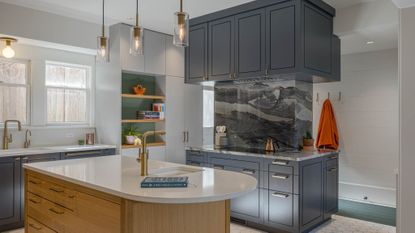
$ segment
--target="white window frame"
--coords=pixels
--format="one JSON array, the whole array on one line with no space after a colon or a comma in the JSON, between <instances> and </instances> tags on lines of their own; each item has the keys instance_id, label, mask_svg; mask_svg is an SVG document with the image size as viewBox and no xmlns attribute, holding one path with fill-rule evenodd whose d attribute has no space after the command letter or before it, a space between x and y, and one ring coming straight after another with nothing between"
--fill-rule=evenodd
<instances>
[{"instance_id":1,"label":"white window frame","mask_svg":"<svg viewBox=\"0 0 415 233\"><path fill-rule=\"evenodd\" d=\"M28 126L31 125L31 87L32 89L31 82L31 64L30 60L21 59L13 58L8 59L1 57L0 58L0 59L5 60L11 61L15 61L26 65L26 75L25 73L26 81L26 85L20 84L13 84L0 82L0 86L15 87L26 87L26 122L21 124L24 126ZM0 128L4 128L4 122L0 122ZM7 119L10 120L16 120L14 119Z\"/></svg>"},{"instance_id":2,"label":"white window frame","mask_svg":"<svg viewBox=\"0 0 415 233\"><path fill-rule=\"evenodd\" d=\"M45 112L44 116L45 118L46 126L90 126L92 122L92 112L93 100L92 96L93 92L92 85L92 67L90 66L77 64L60 62L52 61L45 61L45 66L44 64L45 72L44 84L45 96L44 100ZM86 91L86 122L48 122L47 92L48 88L59 89L79 90ZM63 87L49 86L46 84L47 78L47 74L46 69L47 65L52 65L69 67L87 69L87 74L86 89L80 88L71 88Z\"/></svg>"}]
</instances>

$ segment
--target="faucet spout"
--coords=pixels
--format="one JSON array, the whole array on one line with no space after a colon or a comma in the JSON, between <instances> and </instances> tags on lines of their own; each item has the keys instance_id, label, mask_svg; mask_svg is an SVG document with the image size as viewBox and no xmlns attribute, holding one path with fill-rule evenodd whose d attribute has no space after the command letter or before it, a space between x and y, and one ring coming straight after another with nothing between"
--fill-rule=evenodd
<instances>
[{"instance_id":1,"label":"faucet spout","mask_svg":"<svg viewBox=\"0 0 415 233\"><path fill-rule=\"evenodd\" d=\"M141 176L147 176L148 174L148 161L147 142L147 137L153 135L163 135L167 133L164 131L148 131L142 135L142 139L140 156L141 174Z\"/></svg>"},{"instance_id":2,"label":"faucet spout","mask_svg":"<svg viewBox=\"0 0 415 233\"><path fill-rule=\"evenodd\" d=\"M3 149L6 150L8 149L8 144L12 142L12 135L9 136L8 133L8 124L11 123L17 123L18 129L18 131L21 131L21 122L17 120L6 120L4 123L3 141Z\"/></svg>"}]
</instances>

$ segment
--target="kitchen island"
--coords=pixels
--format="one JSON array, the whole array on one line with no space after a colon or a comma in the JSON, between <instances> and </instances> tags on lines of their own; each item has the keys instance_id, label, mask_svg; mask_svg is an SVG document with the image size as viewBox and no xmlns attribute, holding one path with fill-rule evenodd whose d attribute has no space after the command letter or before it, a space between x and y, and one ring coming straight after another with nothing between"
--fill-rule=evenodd
<instances>
[{"instance_id":1,"label":"kitchen island","mask_svg":"<svg viewBox=\"0 0 415 233\"><path fill-rule=\"evenodd\" d=\"M257 185L257 181L250 176L234 172L155 161L149 161L149 176L188 176L189 184L187 188L172 188L146 189L140 188L140 183L144 178L140 176L140 167L135 158L118 156L103 157L30 164L25 165L26 205L25 218L26 232L89 232L132 232L148 233L158 232L181 233L230 232L230 219L229 200L253 191Z\"/></svg>"}]
</instances>

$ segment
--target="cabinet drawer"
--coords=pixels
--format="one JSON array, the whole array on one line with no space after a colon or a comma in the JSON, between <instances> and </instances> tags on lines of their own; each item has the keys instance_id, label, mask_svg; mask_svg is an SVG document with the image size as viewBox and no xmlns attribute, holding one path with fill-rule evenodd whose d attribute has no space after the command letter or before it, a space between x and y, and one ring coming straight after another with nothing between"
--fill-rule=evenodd
<instances>
[{"instance_id":1,"label":"cabinet drawer","mask_svg":"<svg viewBox=\"0 0 415 233\"><path fill-rule=\"evenodd\" d=\"M274 190L288 193L292 193L294 192L293 187L293 177L295 177L291 174L282 173L276 172L269 172L268 175L268 188Z\"/></svg>"},{"instance_id":2,"label":"cabinet drawer","mask_svg":"<svg viewBox=\"0 0 415 233\"><path fill-rule=\"evenodd\" d=\"M28 177L27 187L28 191L39 196L44 198L54 203L58 204L71 210L76 210L76 191L66 188L60 185L54 184L54 183L39 179L32 176Z\"/></svg>"},{"instance_id":3,"label":"cabinet drawer","mask_svg":"<svg viewBox=\"0 0 415 233\"><path fill-rule=\"evenodd\" d=\"M329 168L334 167L338 167L338 160L337 156L331 156L327 158L326 163L326 167Z\"/></svg>"},{"instance_id":4,"label":"cabinet drawer","mask_svg":"<svg viewBox=\"0 0 415 233\"><path fill-rule=\"evenodd\" d=\"M261 199L260 197L261 193L260 189L256 189L256 190L244 195L237 198L231 199L231 203L230 205L231 211L231 215L236 218L245 219L256 222L257 221L261 218L260 203Z\"/></svg>"},{"instance_id":5,"label":"cabinet drawer","mask_svg":"<svg viewBox=\"0 0 415 233\"><path fill-rule=\"evenodd\" d=\"M231 171L238 172L254 177L258 182L258 185L260 181L259 174L260 172L258 170L250 169L251 168L234 167L225 166L224 169L225 170Z\"/></svg>"},{"instance_id":6,"label":"cabinet drawer","mask_svg":"<svg viewBox=\"0 0 415 233\"><path fill-rule=\"evenodd\" d=\"M291 228L295 226L295 219L294 217L296 212L296 201L298 200L298 196L282 192L271 190L269 190L267 199L268 205L266 205L267 217L266 221L268 225L279 227Z\"/></svg>"},{"instance_id":7,"label":"cabinet drawer","mask_svg":"<svg viewBox=\"0 0 415 233\"><path fill-rule=\"evenodd\" d=\"M55 233L58 231L55 231L49 228L43 224L37 221L32 218L28 217L27 220L27 232L30 233Z\"/></svg>"},{"instance_id":8,"label":"cabinet drawer","mask_svg":"<svg viewBox=\"0 0 415 233\"><path fill-rule=\"evenodd\" d=\"M294 174L293 168L292 166L288 166L289 162L287 161L274 160L269 164L268 171L270 172L274 172L286 174Z\"/></svg>"},{"instance_id":9,"label":"cabinet drawer","mask_svg":"<svg viewBox=\"0 0 415 233\"><path fill-rule=\"evenodd\" d=\"M245 161L241 160L223 159L216 158L212 158L211 157L210 162L213 166L213 167L218 166L226 166L235 167L252 170L259 170L259 163L255 162Z\"/></svg>"},{"instance_id":10,"label":"cabinet drawer","mask_svg":"<svg viewBox=\"0 0 415 233\"><path fill-rule=\"evenodd\" d=\"M69 152L63 153L63 158L61 159L77 159L81 158L96 157L104 155L103 151L101 150L92 150L94 151L89 151L73 152Z\"/></svg>"}]
</instances>

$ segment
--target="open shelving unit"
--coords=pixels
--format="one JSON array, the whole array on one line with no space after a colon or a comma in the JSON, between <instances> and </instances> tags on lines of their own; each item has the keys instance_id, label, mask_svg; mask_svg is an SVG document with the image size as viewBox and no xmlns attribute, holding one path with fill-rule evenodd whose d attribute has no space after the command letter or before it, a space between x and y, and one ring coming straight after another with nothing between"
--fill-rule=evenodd
<instances>
[{"instance_id":1,"label":"open shelving unit","mask_svg":"<svg viewBox=\"0 0 415 233\"><path fill-rule=\"evenodd\" d=\"M127 72L122 72L122 88L121 92L122 106L122 116L121 125L122 131L131 127L136 128L142 134L148 131L163 130L165 129L165 125L164 120L158 119L137 119L137 111L152 111L152 103L165 103L166 98L162 93L157 77ZM165 142L162 136L150 136L148 139L148 147L154 147L165 146ZM133 93L133 87L139 84L146 88L145 95L137 95ZM125 145L123 134L122 139L123 142L122 149L136 149L141 146L129 145Z\"/></svg>"}]
</instances>

